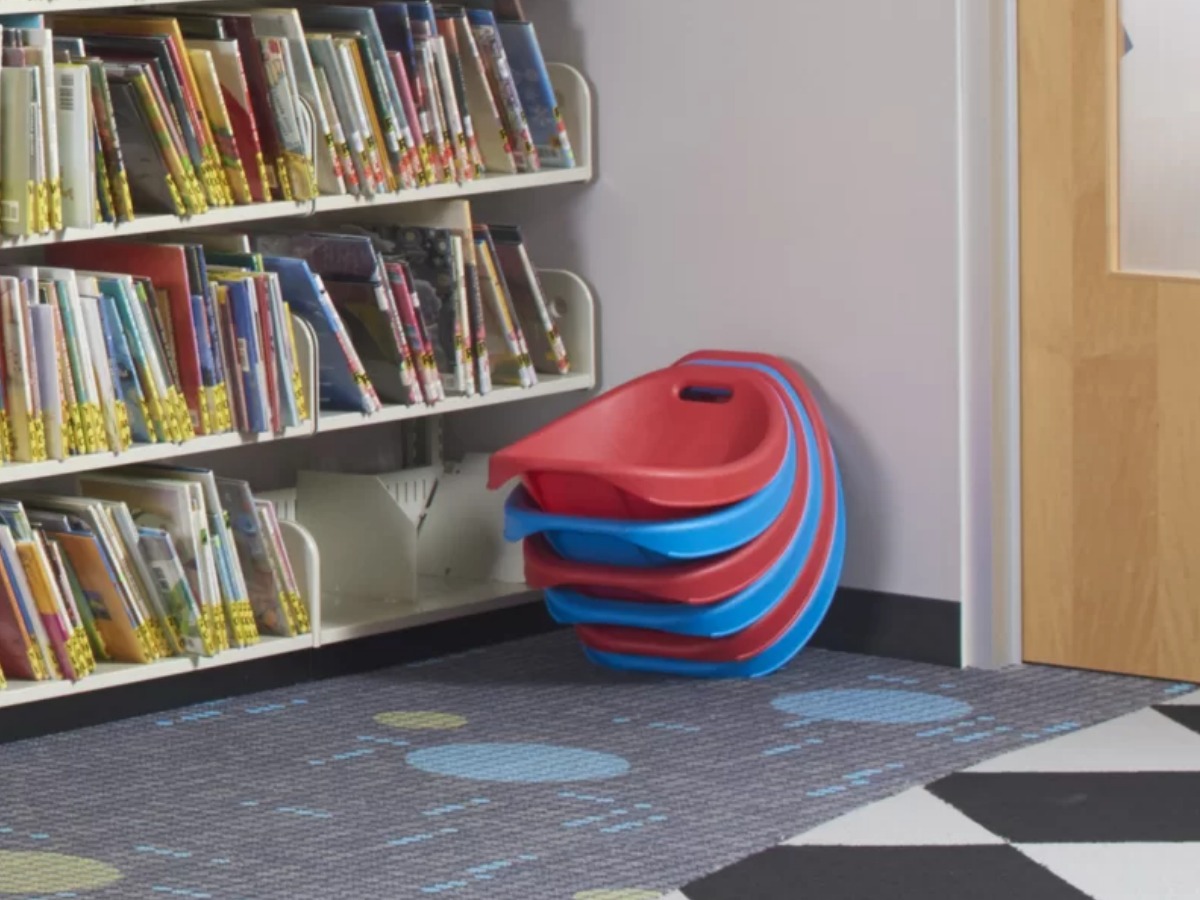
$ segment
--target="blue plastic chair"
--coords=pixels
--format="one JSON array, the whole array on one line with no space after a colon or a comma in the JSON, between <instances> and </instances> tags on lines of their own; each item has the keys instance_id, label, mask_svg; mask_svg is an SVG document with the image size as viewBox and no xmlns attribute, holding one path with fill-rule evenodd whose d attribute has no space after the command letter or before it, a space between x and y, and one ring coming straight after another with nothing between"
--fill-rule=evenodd
<instances>
[{"instance_id":1,"label":"blue plastic chair","mask_svg":"<svg viewBox=\"0 0 1200 900\"><path fill-rule=\"evenodd\" d=\"M670 564L675 561L699 559L732 550L756 538L776 520L786 506L795 487L797 440L789 415L787 452L780 468L765 488L749 498L719 510L688 518L662 521L635 521L552 514L541 511L522 487L514 489L505 504L505 539L515 542L541 532L560 556L573 561L644 568Z\"/></svg>"},{"instance_id":2,"label":"blue plastic chair","mask_svg":"<svg viewBox=\"0 0 1200 900\"><path fill-rule=\"evenodd\" d=\"M812 423L802 401L786 378L764 367L785 391L798 414L807 450L809 491L805 500L804 513L788 548L762 577L733 596L712 604L696 605L631 601L595 597L565 588L549 588L543 593L551 615L561 624L608 625L650 629L675 634L719 638L738 632L752 624L768 612L791 590L812 551L821 517L825 487L820 465L820 450Z\"/></svg>"},{"instance_id":3,"label":"blue plastic chair","mask_svg":"<svg viewBox=\"0 0 1200 900\"><path fill-rule=\"evenodd\" d=\"M766 676L782 667L804 648L823 620L831 604L839 582L845 551L845 522L841 480L835 466L838 496L834 540L820 580L812 596L798 619L780 639L752 658L734 662L715 662L610 653L583 648L587 658L593 662L617 670L698 678L753 678Z\"/></svg>"}]
</instances>

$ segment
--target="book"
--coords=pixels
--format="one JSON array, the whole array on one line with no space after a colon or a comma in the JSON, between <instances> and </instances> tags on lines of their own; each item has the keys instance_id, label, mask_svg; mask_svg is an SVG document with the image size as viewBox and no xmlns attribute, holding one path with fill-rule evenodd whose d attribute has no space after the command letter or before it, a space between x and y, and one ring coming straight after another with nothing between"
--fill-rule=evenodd
<instances>
[{"instance_id":1,"label":"book","mask_svg":"<svg viewBox=\"0 0 1200 900\"><path fill-rule=\"evenodd\" d=\"M95 148L92 141L94 126L91 98L90 69L84 64L61 64L55 67L56 90L57 130L60 144L62 224L68 227L89 228L95 224L97 203L98 205Z\"/></svg>"},{"instance_id":2,"label":"book","mask_svg":"<svg viewBox=\"0 0 1200 900\"><path fill-rule=\"evenodd\" d=\"M516 226L491 224L489 228L496 256L523 333L528 341L534 366L537 372L549 374L569 374L570 362L566 347L549 311L549 307L536 270L533 266L525 246L520 228Z\"/></svg>"},{"instance_id":3,"label":"book","mask_svg":"<svg viewBox=\"0 0 1200 900\"><path fill-rule=\"evenodd\" d=\"M317 187L322 194L346 194L346 186L341 159L330 120L307 45L299 10L283 8L263 8L252 10L256 33L262 38L278 38L287 42L294 80L299 100L306 108L312 120L315 142L313 154Z\"/></svg>"},{"instance_id":4,"label":"book","mask_svg":"<svg viewBox=\"0 0 1200 900\"><path fill-rule=\"evenodd\" d=\"M0 72L0 132L3 152L0 156L0 230L8 236L29 236L39 231L38 195L39 191L38 135L42 133L40 70L36 67L4 65Z\"/></svg>"},{"instance_id":5,"label":"book","mask_svg":"<svg viewBox=\"0 0 1200 900\"><path fill-rule=\"evenodd\" d=\"M571 168L576 164L569 134L544 60L534 24L529 21L506 21L497 22L497 28L508 58L510 68L541 164L548 167Z\"/></svg>"},{"instance_id":6,"label":"book","mask_svg":"<svg viewBox=\"0 0 1200 900\"><path fill-rule=\"evenodd\" d=\"M251 131L252 123L242 122L243 132L240 137L234 126L234 121L227 98L235 100L236 95L223 87L216 59L212 50L196 46L189 40L188 56L196 75L200 98L210 123L219 159L233 199L237 204L248 204L254 201L246 166L246 157L242 149L243 141L257 147L256 132ZM240 65L235 69L234 78L240 78ZM226 42L230 45L236 55L236 43Z\"/></svg>"},{"instance_id":7,"label":"book","mask_svg":"<svg viewBox=\"0 0 1200 900\"><path fill-rule=\"evenodd\" d=\"M355 349L319 275L315 274L304 260L264 255L263 264L267 270L278 273L283 293L287 298L293 312L308 322L316 332L319 350L319 389L321 408L333 410L356 410L370 415L382 407Z\"/></svg>"}]
</instances>

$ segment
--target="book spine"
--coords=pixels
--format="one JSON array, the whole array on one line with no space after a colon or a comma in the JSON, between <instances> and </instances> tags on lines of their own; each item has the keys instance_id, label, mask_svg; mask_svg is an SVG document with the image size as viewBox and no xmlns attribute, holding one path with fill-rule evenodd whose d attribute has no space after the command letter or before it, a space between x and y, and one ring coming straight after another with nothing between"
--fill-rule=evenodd
<instances>
[{"instance_id":1,"label":"book spine","mask_svg":"<svg viewBox=\"0 0 1200 900\"><path fill-rule=\"evenodd\" d=\"M398 311L397 302L381 258L378 265L378 272L386 277L381 277L377 292L380 310L386 316L394 344L400 353L401 381L407 392L407 400L410 405L420 404L422 395L414 354L405 336Z\"/></svg>"},{"instance_id":2,"label":"book spine","mask_svg":"<svg viewBox=\"0 0 1200 900\"><path fill-rule=\"evenodd\" d=\"M361 189L357 168L354 164L345 130L333 98L327 75L322 67L314 65L314 74L321 103L325 108L330 127L331 152L339 179L343 179L346 190L355 196L359 195Z\"/></svg>"},{"instance_id":3,"label":"book spine","mask_svg":"<svg viewBox=\"0 0 1200 900\"><path fill-rule=\"evenodd\" d=\"M469 306L471 339L473 343L472 349L477 389L481 395L487 395L492 389L492 376L487 344L487 335L482 300L478 266L476 261L468 259L464 266L467 297ZM474 246L466 246L467 237L464 241L464 255L474 257Z\"/></svg>"},{"instance_id":4,"label":"book spine","mask_svg":"<svg viewBox=\"0 0 1200 900\"><path fill-rule=\"evenodd\" d=\"M438 16L437 25L447 60L451 82L462 125L467 151L475 176L485 173L486 167L477 136L473 117L468 100L462 50L458 38L456 23L457 13L449 12Z\"/></svg>"},{"instance_id":5,"label":"book spine","mask_svg":"<svg viewBox=\"0 0 1200 900\"><path fill-rule=\"evenodd\" d=\"M397 51L389 51L387 55L397 85L405 115L406 131L405 135L410 147L411 165L421 187L431 183L433 177L429 160L429 153L417 108L413 98L412 88L402 54Z\"/></svg>"},{"instance_id":6,"label":"book spine","mask_svg":"<svg viewBox=\"0 0 1200 900\"><path fill-rule=\"evenodd\" d=\"M62 171L61 202L62 225L86 228L95 223L96 193L97 184L92 153L94 149L89 80L89 70L83 66L63 66L56 71L57 89L58 131L63 161Z\"/></svg>"},{"instance_id":7,"label":"book spine","mask_svg":"<svg viewBox=\"0 0 1200 900\"><path fill-rule=\"evenodd\" d=\"M93 110L104 154L106 171L111 184L117 221L133 221L135 217L130 184L114 121L111 94L103 63L90 63Z\"/></svg>"}]
</instances>

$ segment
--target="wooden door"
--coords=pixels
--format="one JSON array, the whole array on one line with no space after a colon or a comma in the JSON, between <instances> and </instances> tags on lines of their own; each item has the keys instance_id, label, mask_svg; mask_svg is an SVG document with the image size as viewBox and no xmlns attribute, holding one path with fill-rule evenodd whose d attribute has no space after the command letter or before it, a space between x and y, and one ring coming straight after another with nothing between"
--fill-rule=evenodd
<instances>
[{"instance_id":1,"label":"wooden door","mask_svg":"<svg viewBox=\"0 0 1200 900\"><path fill-rule=\"evenodd\" d=\"M1023 634L1027 661L1184 680L1200 680L1200 281L1118 270L1118 66L1126 45L1116 0L1018 0L1020 172Z\"/></svg>"}]
</instances>

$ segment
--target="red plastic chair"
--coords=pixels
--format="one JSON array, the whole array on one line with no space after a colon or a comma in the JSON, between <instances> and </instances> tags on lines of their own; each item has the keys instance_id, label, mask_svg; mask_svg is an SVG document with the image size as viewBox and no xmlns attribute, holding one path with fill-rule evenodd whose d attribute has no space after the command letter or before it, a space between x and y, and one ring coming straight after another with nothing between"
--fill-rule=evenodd
<instances>
[{"instance_id":1,"label":"red plastic chair","mask_svg":"<svg viewBox=\"0 0 1200 900\"><path fill-rule=\"evenodd\" d=\"M685 357L678 365L684 368L689 360L710 359L763 364L777 370L792 386L803 402L817 433L821 451L821 471L824 481L822 519L811 556L792 589L768 614L737 634L717 639L673 635L642 629L607 626L577 626L576 633L588 648L608 653L720 662L735 662L750 659L767 649L784 635L801 615L819 583L832 547L837 517L845 512L839 509L834 473L834 458L826 424L814 397L798 374L783 361L767 355L712 351L702 351Z\"/></svg>"},{"instance_id":2,"label":"red plastic chair","mask_svg":"<svg viewBox=\"0 0 1200 900\"><path fill-rule=\"evenodd\" d=\"M489 486L492 490L519 476L540 509L551 513L613 519L660 520L699 514L744 500L764 488L783 465L788 442L787 412L767 377L748 370L689 367L674 367L647 374L607 393L490 457Z\"/></svg>"},{"instance_id":3,"label":"red plastic chair","mask_svg":"<svg viewBox=\"0 0 1200 900\"><path fill-rule=\"evenodd\" d=\"M570 587L583 593L615 599L705 605L728 598L761 578L787 549L804 516L809 491L807 447L802 440L797 445L798 460L795 486L784 512L759 537L737 549L706 560L661 567L643 568L591 564L562 559L540 535L527 538L523 546L526 582L533 588Z\"/></svg>"}]
</instances>

